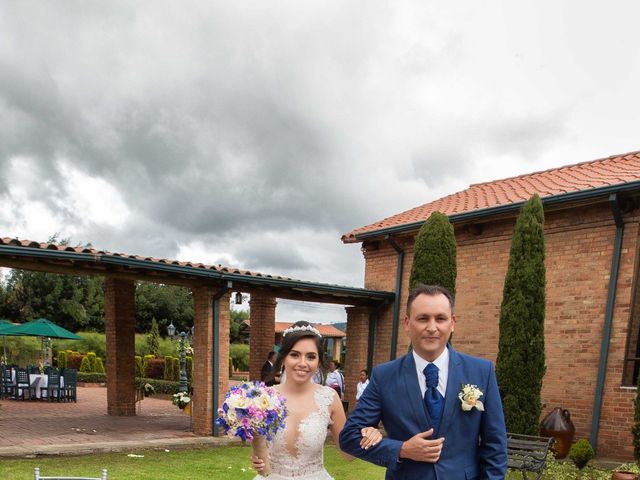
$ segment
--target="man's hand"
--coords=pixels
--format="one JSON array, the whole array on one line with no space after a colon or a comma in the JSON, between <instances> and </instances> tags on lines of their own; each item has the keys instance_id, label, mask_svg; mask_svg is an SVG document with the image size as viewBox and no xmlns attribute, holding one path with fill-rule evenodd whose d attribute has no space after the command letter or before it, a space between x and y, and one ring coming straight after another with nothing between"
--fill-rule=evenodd
<instances>
[{"instance_id":1,"label":"man's hand","mask_svg":"<svg viewBox=\"0 0 640 480\"><path fill-rule=\"evenodd\" d=\"M435 463L439 460L444 441L444 437L433 440L427 439L433 435L433 428L425 432L419 433L403 443L399 453L400 458L407 458L416 461Z\"/></svg>"}]
</instances>

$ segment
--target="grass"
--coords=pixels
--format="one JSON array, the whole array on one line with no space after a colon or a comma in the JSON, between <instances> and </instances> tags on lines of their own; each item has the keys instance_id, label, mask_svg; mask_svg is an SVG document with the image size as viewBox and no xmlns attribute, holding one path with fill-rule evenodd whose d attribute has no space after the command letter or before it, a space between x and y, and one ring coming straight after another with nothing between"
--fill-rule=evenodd
<instances>
[{"instance_id":1,"label":"grass","mask_svg":"<svg viewBox=\"0 0 640 480\"><path fill-rule=\"evenodd\" d=\"M85 456L66 456L44 457L33 459L3 459L0 463L0 479L32 479L34 467L39 467L42 475L63 474L69 476L91 475L98 476L104 466L108 469L108 478L118 480L173 480L181 479L250 480L255 476L255 472L251 470L249 458L251 450L248 446L239 446L170 451L158 450L135 452L134 455L144 455L144 457L129 457L127 453L114 453ZM358 460L346 463L333 446L326 446L325 451L325 464L328 471L334 478L342 480L380 480L384 478L385 470L374 465Z\"/></svg>"},{"instance_id":2,"label":"grass","mask_svg":"<svg viewBox=\"0 0 640 480\"><path fill-rule=\"evenodd\" d=\"M31 459L3 459L0 463L0 479L25 480L32 478L34 467L40 467L42 475L98 476L104 467L108 468L109 479L120 480L155 480L159 478L166 480L180 479L251 480L255 475L250 466L249 457L251 450L249 446L235 446L231 447L220 447L198 448L166 451L162 449L141 451L131 453L114 453L83 456L56 456ZM386 474L383 468L358 460L347 462L339 454L333 445L326 445L325 450L325 465L330 474L337 480L382 480ZM599 469L588 467L580 473L570 462L561 463L550 460L548 469L543 476L542 480L605 480L611 477L610 470ZM510 472L507 476L507 480L521 480L522 476L519 472ZM627 466L639 472L636 466Z\"/></svg>"}]
</instances>

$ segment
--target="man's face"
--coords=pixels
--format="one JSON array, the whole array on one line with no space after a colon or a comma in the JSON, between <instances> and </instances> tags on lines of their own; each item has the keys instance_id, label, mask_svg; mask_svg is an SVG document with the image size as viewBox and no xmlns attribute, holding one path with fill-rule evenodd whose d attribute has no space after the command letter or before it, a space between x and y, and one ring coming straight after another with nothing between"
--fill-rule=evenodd
<instances>
[{"instance_id":1,"label":"man's face","mask_svg":"<svg viewBox=\"0 0 640 480\"><path fill-rule=\"evenodd\" d=\"M405 329L409 336L413 348L418 355L428 361L433 361L443 352L455 326L455 317L452 313L450 305L446 296L442 294L433 295L421 294L413 302L407 315L404 319Z\"/></svg>"},{"instance_id":2,"label":"man's face","mask_svg":"<svg viewBox=\"0 0 640 480\"><path fill-rule=\"evenodd\" d=\"M330 362L329 361L328 368L332 373L335 369L336 371L336 364L334 362Z\"/></svg>"}]
</instances>

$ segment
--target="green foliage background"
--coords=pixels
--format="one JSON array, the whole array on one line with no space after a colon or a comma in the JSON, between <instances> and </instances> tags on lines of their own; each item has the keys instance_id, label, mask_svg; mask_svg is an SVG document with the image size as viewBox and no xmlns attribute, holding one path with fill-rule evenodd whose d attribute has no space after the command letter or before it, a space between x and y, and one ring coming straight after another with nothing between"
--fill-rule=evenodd
<instances>
[{"instance_id":1,"label":"green foliage background","mask_svg":"<svg viewBox=\"0 0 640 480\"><path fill-rule=\"evenodd\" d=\"M544 330L545 308L545 272L544 215L542 203L538 195L534 195L522 208L514 229L511 246L508 269L505 279L499 325L499 350L496 365L496 373L503 401L507 431L514 433L537 435L539 431L538 423L541 411L541 402L540 398L543 378L545 371Z\"/></svg>"}]
</instances>

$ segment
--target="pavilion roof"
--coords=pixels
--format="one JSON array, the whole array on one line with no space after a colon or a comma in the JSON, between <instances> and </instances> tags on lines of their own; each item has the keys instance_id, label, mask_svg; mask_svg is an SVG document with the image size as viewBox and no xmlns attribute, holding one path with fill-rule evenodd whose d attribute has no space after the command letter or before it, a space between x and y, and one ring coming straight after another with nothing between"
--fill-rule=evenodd
<instances>
[{"instance_id":1,"label":"pavilion roof","mask_svg":"<svg viewBox=\"0 0 640 480\"><path fill-rule=\"evenodd\" d=\"M63 246L51 243L5 237L0 239L0 266L68 274L86 274L113 275L138 280L187 286L204 286L221 287L250 293L260 291L278 298L350 305L368 305L384 302L393 301L394 293L331 284L297 280L293 278L224 266L112 252L88 247Z\"/></svg>"}]
</instances>

